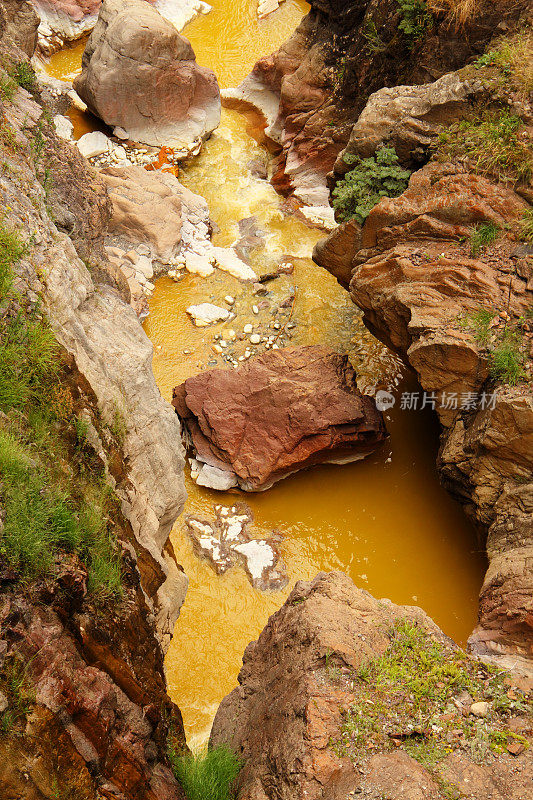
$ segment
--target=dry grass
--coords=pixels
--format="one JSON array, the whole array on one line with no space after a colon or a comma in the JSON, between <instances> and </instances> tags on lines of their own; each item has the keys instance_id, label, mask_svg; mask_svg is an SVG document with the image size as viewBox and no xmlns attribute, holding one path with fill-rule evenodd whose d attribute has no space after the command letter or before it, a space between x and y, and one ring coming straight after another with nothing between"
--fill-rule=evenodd
<instances>
[{"instance_id":1,"label":"dry grass","mask_svg":"<svg viewBox=\"0 0 533 800\"><path fill-rule=\"evenodd\" d=\"M464 24L467 20L472 18L477 12L479 5L479 0L428 0L427 4L430 11L438 13L446 13L450 19L454 21L458 24Z\"/></svg>"}]
</instances>

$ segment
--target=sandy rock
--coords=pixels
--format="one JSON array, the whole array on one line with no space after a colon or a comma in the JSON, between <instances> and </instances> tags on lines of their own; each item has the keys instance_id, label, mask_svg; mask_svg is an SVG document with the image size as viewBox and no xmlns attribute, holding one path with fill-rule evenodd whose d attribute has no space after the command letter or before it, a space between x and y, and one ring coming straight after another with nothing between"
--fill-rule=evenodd
<instances>
[{"instance_id":1,"label":"sandy rock","mask_svg":"<svg viewBox=\"0 0 533 800\"><path fill-rule=\"evenodd\" d=\"M490 704L485 701L473 703L470 707L470 713L476 717L483 718L487 716L490 710Z\"/></svg>"},{"instance_id":2,"label":"sandy rock","mask_svg":"<svg viewBox=\"0 0 533 800\"><path fill-rule=\"evenodd\" d=\"M88 42L82 62L82 73L74 80L74 88L91 111L112 127L121 127L132 140L146 144L191 150L218 125L220 118L220 100L218 84L213 72L196 64L194 53L190 43L178 34L175 28L144 0L105 0L100 10L98 21Z\"/></svg>"},{"instance_id":3,"label":"sandy rock","mask_svg":"<svg viewBox=\"0 0 533 800\"><path fill-rule=\"evenodd\" d=\"M263 490L295 471L320 463L342 463L361 459L378 446L386 435L382 419L371 399L358 393L355 383L355 375L347 359L320 347L302 347L271 351L235 369L209 371L190 378L174 390L173 403L182 422L186 442L190 444L196 458L207 464L235 473L241 488L247 491Z\"/></svg>"},{"instance_id":4,"label":"sandy rock","mask_svg":"<svg viewBox=\"0 0 533 800\"><path fill-rule=\"evenodd\" d=\"M72 123L68 118L61 115L55 115L53 120L56 131L59 136L64 139L68 141L72 141L72 136L74 127ZM83 154L80 148L80 152Z\"/></svg>"},{"instance_id":5,"label":"sandy rock","mask_svg":"<svg viewBox=\"0 0 533 800\"><path fill-rule=\"evenodd\" d=\"M504 754L496 758L491 755L478 764L459 748L444 760L433 774L406 752L397 739L395 748L388 728L383 751L373 745L371 731L362 727L364 739L357 754L357 766L343 753L342 724L358 695L351 676L368 662L384 653L391 644L390 631L399 620L406 620L422 629L453 657L463 656L420 608L395 605L388 600L376 600L367 592L356 587L344 573L319 573L312 582L298 581L283 607L272 615L257 641L247 645L237 687L221 702L213 724L210 745L227 745L244 761L236 795L239 800L277 798L284 800L345 800L359 797L374 800L386 797L395 800L442 800L440 774L451 781L455 789L474 800L522 800L533 775L533 764L527 754L516 757ZM417 716L413 714L411 731L417 724Z\"/></svg>"},{"instance_id":6,"label":"sandy rock","mask_svg":"<svg viewBox=\"0 0 533 800\"><path fill-rule=\"evenodd\" d=\"M48 55L60 49L66 44L77 41L93 29L96 23L101 5L101 0L32 0L41 20L39 27L39 48L44 54ZM212 8L202 0L147 0L179 31L200 13L207 13Z\"/></svg>"},{"instance_id":7,"label":"sandy rock","mask_svg":"<svg viewBox=\"0 0 533 800\"><path fill-rule=\"evenodd\" d=\"M257 275L251 267L239 258L236 252L231 248L214 247L213 251L216 261L217 267L222 270L243 281L253 281L257 280Z\"/></svg>"},{"instance_id":8,"label":"sandy rock","mask_svg":"<svg viewBox=\"0 0 533 800\"><path fill-rule=\"evenodd\" d=\"M93 131L82 136L76 143L76 145L82 155L86 158L92 158L103 154L109 152L111 145L111 140L103 133L99 131Z\"/></svg>"},{"instance_id":9,"label":"sandy rock","mask_svg":"<svg viewBox=\"0 0 533 800\"><path fill-rule=\"evenodd\" d=\"M193 320L197 327L203 327L218 321L224 321L230 316L230 312L227 309L219 307L211 303L203 303L201 304L189 306L186 310Z\"/></svg>"},{"instance_id":10,"label":"sandy rock","mask_svg":"<svg viewBox=\"0 0 533 800\"><path fill-rule=\"evenodd\" d=\"M2 6L6 21L6 28L7 34L11 39L27 56L31 58L35 51L37 43L37 31L39 24L39 18L35 11L30 3L23 0L2 0Z\"/></svg>"},{"instance_id":11,"label":"sandy rock","mask_svg":"<svg viewBox=\"0 0 533 800\"><path fill-rule=\"evenodd\" d=\"M187 252L185 256L185 266L188 272L199 275L202 277L206 277L210 275L215 271L212 262L212 258L206 255L198 254L194 252Z\"/></svg>"}]
</instances>

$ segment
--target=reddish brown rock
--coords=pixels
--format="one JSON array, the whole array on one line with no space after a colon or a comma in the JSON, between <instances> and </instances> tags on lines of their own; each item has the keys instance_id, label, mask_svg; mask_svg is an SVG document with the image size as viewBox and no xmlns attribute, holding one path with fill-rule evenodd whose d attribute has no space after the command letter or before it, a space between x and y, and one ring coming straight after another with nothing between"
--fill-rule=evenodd
<instances>
[{"instance_id":1,"label":"reddish brown rock","mask_svg":"<svg viewBox=\"0 0 533 800\"><path fill-rule=\"evenodd\" d=\"M234 484L247 491L263 490L295 471L320 463L341 463L361 459L377 447L386 436L383 420L372 398L363 395L357 390L355 373L347 358L320 347L302 347L271 351L234 370L212 370L190 378L174 389L173 404L182 422L185 437L199 462L234 476Z\"/></svg>"},{"instance_id":2,"label":"reddish brown rock","mask_svg":"<svg viewBox=\"0 0 533 800\"><path fill-rule=\"evenodd\" d=\"M143 0L105 0L100 10L98 20L86 46L82 62L82 73L74 80L74 87L91 111L109 126L121 129L121 135L149 145L171 147L188 152L217 127L220 119L220 94L216 78L212 71L197 64L192 46L159 12Z\"/></svg>"},{"instance_id":3,"label":"reddish brown rock","mask_svg":"<svg viewBox=\"0 0 533 800\"><path fill-rule=\"evenodd\" d=\"M351 739L349 731L343 731L343 721L354 703L370 711L372 698L358 679L357 670L388 651L400 620L427 632L427 647L437 642L445 659L462 666L466 658L420 608L393 605L389 600L378 600L356 587L343 573L320 574L311 582L298 582L283 607L271 617L257 641L247 645L237 686L221 703L212 728L211 745L229 745L244 762L237 793L238 800L346 800L353 797L398 800L444 800L452 790L473 800L523 800L533 777L533 763L526 751L517 757L504 753L496 758L490 751L478 765L468 743L452 739L435 770L430 770L410 756L402 743L413 735L413 728L419 727L418 741L432 735L421 731L418 718L404 693L403 684L395 688L391 678L387 687L394 702L394 714L404 724L394 742L393 715L385 731L373 731L370 718L361 722L362 739ZM455 704L452 690L451 706L458 721L449 723L452 730L463 719ZM520 716L523 733L531 731L531 717ZM475 675L480 666L472 660L469 667ZM481 736L490 722L482 722L479 729ZM503 716L502 727L512 723Z\"/></svg>"}]
</instances>

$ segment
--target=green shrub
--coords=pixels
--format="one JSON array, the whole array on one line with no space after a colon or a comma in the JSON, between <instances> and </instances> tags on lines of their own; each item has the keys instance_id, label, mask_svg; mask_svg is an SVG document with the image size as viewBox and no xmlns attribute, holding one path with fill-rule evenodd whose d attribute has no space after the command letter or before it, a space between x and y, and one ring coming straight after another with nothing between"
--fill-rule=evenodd
<instances>
[{"instance_id":1,"label":"green shrub","mask_svg":"<svg viewBox=\"0 0 533 800\"><path fill-rule=\"evenodd\" d=\"M424 0L397 0L401 16L401 20L398 27L412 45L417 41L432 27L433 19Z\"/></svg>"},{"instance_id":2,"label":"green shrub","mask_svg":"<svg viewBox=\"0 0 533 800\"><path fill-rule=\"evenodd\" d=\"M410 175L409 171L400 166L394 148L388 147L382 147L376 153L374 157L363 159L350 154L345 154L344 159L347 164L354 166L337 185L332 193L333 199L333 205L341 220L355 219L362 224L374 206L384 197L395 197L399 195L406 189Z\"/></svg>"},{"instance_id":3,"label":"green shrub","mask_svg":"<svg viewBox=\"0 0 533 800\"><path fill-rule=\"evenodd\" d=\"M521 338L516 331L507 330L489 353L489 367L491 375L495 380L512 385L516 385L524 376L524 371L525 355L521 348Z\"/></svg>"},{"instance_id":4,"label":"green shrub","mask_svg":"<svg viewBox=\"0 0 533 800\"><path fill-rule=\"evenodd\" d=\"M470 244L472 256L477 256L480 252L493 243L499 236L501 232L498 226L491 222L483 223L473 228L470 235Z\"/></svg>"},{"instance_id":5,"label":"green shrub","mask_svg":"<svg viewBox=\"0 0 533 800\"><path fill-rule=\"evenodd\" d=\"M12 734L18 722L24 720L29 713L35 700L35 694L27 675L27 669L19 659L10 654L3 663L0 675L0 686L8 702L8 707L0 716L0 733L5 735Z\"/></svg>"},{"instance_id":6,"label":"green shrub","mask_svg":"<svg viewBox=\"0 0 533 800\"><path fill-rule=\"evenodd\" d=\"M170 761L175 775L185 791L188 800L230 800L234 796L232 788L242 766L235 754L226 747L221 746L212 749L208 749L206 753L201 755L178 754L171 748L169 754Z\"/></svg>"},{"instance_id":7,"label":"green shrub","mask_svg":"<svg viewBox=\"0 0 533 800\"><path fill-rule=\"evenodd\" d=\"M0 75L0 99L5 103L10 103L14 96L17 89L17 84L10 75L5 73Z\"/></svg>"}]
</instances>

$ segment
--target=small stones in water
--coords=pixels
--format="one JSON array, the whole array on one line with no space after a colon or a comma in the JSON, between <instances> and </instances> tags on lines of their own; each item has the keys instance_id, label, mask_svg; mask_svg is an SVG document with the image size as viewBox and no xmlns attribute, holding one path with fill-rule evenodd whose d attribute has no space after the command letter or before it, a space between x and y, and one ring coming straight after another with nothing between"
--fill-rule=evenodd
<instances>
[{"instance_id":1,"label":"small stones in water","mask_svg":"<svg viewBox=\"0 0 533 800\"><path fill-rule=\"evenodd\" d=\"M234 297L230 295L226 295L224 298L224 299L227 304L231 306L234 305L235 301L235 299Z\"/></svg>"},{"instance_id":2,"label":"small stones in water","mask_svg":"<svg viewBox=\"0 0 533 800\"><path fill-rule=\"evenodd\" d=\"M244 567L253 586L263 591L281 589L288 583L288 577L286 567L280 555L279 546L281 535L274 531L271 537L264 539L254 539L247 530L254 519L251 510L244 502L230 506L214 505L215 520L206 520L190 515L186 517L186 527L198 555L207 558L214 570L220 575L233 566L240 565Z\"/></svg>"},{"instance_id":3,"label":"small stones in water","mask_svg":"<svg viewBox=\"0 0 533 800\"><path fill-rule=\"evenodd\" d=\"M243 332L248 335L249 333L250 335L253 331L253 325L249 323L244 325Z\"/></svg>"},{"instance_id":4,"label":"small stones in water","mask_svg":"<svg viewBox=\"0 0 533 800\"><path fill-rule=\"evenodd\" d=\"M216 306L210 303L201 303L203 304L189 306L186 310L188 314L192 317L194 324L198 327L203 327L215 322L228 319L229 313L226 309Z\"/></svg>"},{"instance_id":5,"label":"small stones in water","mask_svg":"<svg viewBox=\"0 0 533 800\"><path fill-rule=\"evenodd\" d=\"M250 337L250 342L255 345L259 344L261 342L261 338L259 334L255 333L252 333Z\"/></svg>"}]
</instances>

